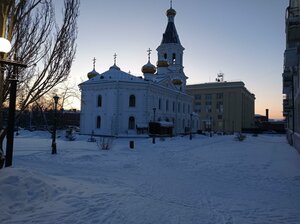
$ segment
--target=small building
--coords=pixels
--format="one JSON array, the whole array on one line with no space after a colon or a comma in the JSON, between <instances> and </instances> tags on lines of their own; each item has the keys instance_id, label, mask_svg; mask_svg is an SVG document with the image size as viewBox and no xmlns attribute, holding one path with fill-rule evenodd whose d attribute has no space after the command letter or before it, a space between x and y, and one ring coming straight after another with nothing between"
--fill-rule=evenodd
<instances>
[{"instance_id":1,"label":"small building","mask_svg":"<svg viewBox=\"0 0 300 224\"><path fill-rule=\"evenodd\" d=\"M229 82L217 80L217 82L189 85L187 87L187 94L194 96L193 107L194 111L200 115L200 129L203 131L226 132L224 133L235 132L239 132L245 129L254 128L254 106L255 98L254 94L247 90L243 82Z\"/></svg>"}]
</instances>

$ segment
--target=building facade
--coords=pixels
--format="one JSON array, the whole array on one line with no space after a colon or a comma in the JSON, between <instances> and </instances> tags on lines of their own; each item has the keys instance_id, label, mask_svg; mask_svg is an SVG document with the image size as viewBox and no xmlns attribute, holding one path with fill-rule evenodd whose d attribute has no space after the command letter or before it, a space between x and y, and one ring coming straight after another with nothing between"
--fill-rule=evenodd
<instances>
[{"instance_id":1,"label":"building facade","mask_svg":"<svg viewBox=\"0 0 300 224\"><path fill-rule=\"evenodd\" d=\"M200 120L200 129L203 131L226 132L224 133L240 132L244 129L249 129L254 128L254 109L255 96L246 89L244 82L227 82L222 81L218 82L214 82L201 84L189 85L187 87L187 93L194 97L193 106L194 111L199 114Z\"/></svg>"},{"instance_id":2,"label":"building facade","mask_svg":"<svg viewBox=\"0 0 300 224\"><path fill-rule=\"evenodd\" d=\"M284 96L283 105L283 114L286 119L287 127L287 138L290 144L295 146L295 147L300 153L300 87L300 80L299 76L300 68L299 64L300 54L300 0L290 0L286 12L286 49L284 53L284 70L282 75L283 81L283 92Z\"/></svg>"},{"instance_id":3,"label":"building facade","mask_svg":"<svg viewBox=\"0 0 300 224\"><path fill-rule=\"evenodd\" d=\"M181 45L174 21L176 12L172 7L167 10L168 23L161 42L157 49L157 55L158 57L157 66L152 65L150 61L150 56L151 50L148 51L148 61L142 68L143 76L136 76L122 71L116 64L116 55L114 64L105 72L100 74L95 71L95 61L93 70L88 75L89 79L79 85L81 92L81 107L80 128L81 134L110 135L117 136L127 134L136 134L140 130L147 129L149 122L154 121L173 126L173 134L184 133L189 127L196 131L199 125L198 116L192 113L192 97L186 94L186 76L183 70L183 55L184 47Z\"/></svg>"}]
</instances>

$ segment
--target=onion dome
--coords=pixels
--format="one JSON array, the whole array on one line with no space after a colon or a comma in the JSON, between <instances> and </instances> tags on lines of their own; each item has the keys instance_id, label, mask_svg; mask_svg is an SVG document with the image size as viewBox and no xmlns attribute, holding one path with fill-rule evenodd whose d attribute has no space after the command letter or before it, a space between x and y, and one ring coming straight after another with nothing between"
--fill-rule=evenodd
<instances>
[{"instance_id":1,"label":"onion dome","mask_svg":"<svg viewBox=\"0 0 300 224\"><path fill-rule=\"evenodd\" d=\"M176 15L176 11L172 8L171 8L167 10L166 14L168 17L171 16L175 17Z\"/></svg>"},{"instance_id":2,"label":"onion dome","mask_svg":"<svg viewBox=\"0 0 300 224\"><path fill-rule=\"evenodd\" d=\"M168 67L169 65L167 61L165 60L159 60L157 63L157 67Z\"/></svg>"},{"instance_id":3,"label":"onion dome","mask_svg":"<svg viewBox=\"0 0 300 224\"><path fill-rule=\"evenodd\" d=\"M182 80L180 79L176 79L178 78L174 79L173 78L172 83L175 85L181 85L182 84Z\"/></svg>"},{"instance_id":4,"label":"onion dome","mask_svg":"<svg viewBox=\"0 0 300 224\"><path fill-rule=\"evenodd\" d=\"M92 71L87 74L88 79L94 78L95 76L100 75L98 72L97 73L95 69L92 70Z\"/></svg>"},{"instance_id":5,"label":"onion dome","mask_svg":"<svg viewBox=\"0 0 300 224\"><path fill-rule=\"evenodd\" d=\"M148 63L143 66L142 69L142 73L147 74L145 73L154 74L156 71L156 67L152 64L151 64L149 60Z\"/></svg>"},{"instance_id":6,"label":"onion dome","mask_svg":"<svg viewBox=\"0 0 300 224\"><path fill-rule=\"evenodd\" d=\"M112 56L114 56L114 65L110 67L110 71L111 69L120 70L120 69L116 64L117 54L116 53Z\"/></svg>"},{"instance_id":7,"label":"onion dome","mask_svg":"<svg viewBox=\"0 0 300 224\"><path fill-rule=\"evenodd\" d=\"M111 69L120 70L120 68L115 64L114 65L110 67L110 71Z\"/></svg>"},{"instance_id":8,"label":"onion dome","mask_svg":"<svg viewBox=\"0 0 300 224\"><path fill-rule=\"evenodd\" d=\"M95 76L100 75L98 72L96 72L95 68L96 58L93 58L93 70L87 74L88 79L94 78Z\"/></svg>"}]
</instances>

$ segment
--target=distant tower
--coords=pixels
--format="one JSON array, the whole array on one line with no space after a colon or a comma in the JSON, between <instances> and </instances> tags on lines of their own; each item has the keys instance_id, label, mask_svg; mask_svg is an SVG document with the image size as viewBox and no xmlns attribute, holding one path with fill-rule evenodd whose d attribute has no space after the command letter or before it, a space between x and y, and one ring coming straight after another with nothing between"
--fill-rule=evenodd
<instances>
[{"instance_id":1,"label":"distant tower","mask_svg":"<svg viewBox=\"0 0 300 224\"><path fill-rule=\"evenodd\" d=\"M183 71L183 55L184 47L181 45L179 37L175 26L174 19L176 15L176 11L172 7L172 0L170 5L170 9L167 10L166 14L168 18L168 23L165 31L163 35L163 38L160 45L157 49L158 55L158 60L157 64L158 70L164 67L168 67L172 72L171 78L179 87L182 92L185 92L186 86L186 81L187 77L185 75Z\"/></svg>"}]
</instances>

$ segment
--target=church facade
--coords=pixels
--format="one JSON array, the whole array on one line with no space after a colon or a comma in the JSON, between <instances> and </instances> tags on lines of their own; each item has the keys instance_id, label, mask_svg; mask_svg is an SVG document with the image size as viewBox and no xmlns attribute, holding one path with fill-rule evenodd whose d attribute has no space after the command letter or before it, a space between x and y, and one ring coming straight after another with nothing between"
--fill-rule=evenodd
<instances>
[{"instance_id":1,"label":"church facade","mask_svg":"<svg viewBox=\"0 0 300 224\"><path fill-rule=\"evenodd\" d=\"M81 92L81 107L80 128L81 134L110 135L117 136L129 134L135 134L140 130L144 130L148 128L149 122L159 122L163 125L171 126L174 135L183 133L190 129L194 132L198 131L199 123L198 115L192 112L192 108L193 98L186 93L186 82L187 78L183 70L183 54L184 48L181 44L174 22L176 11L171 7L167 11L168 23L161 42L157 49L158 58L157 67L150 63L150 57L151 50L149 48L148 63L142 67L143 77L138 77L122 71L117 65L115 56L115 63L105 72L100 74L95 71L95 62L93 71L88 73L88 80L79 85Z\"/></svg>"}]
</instances>

